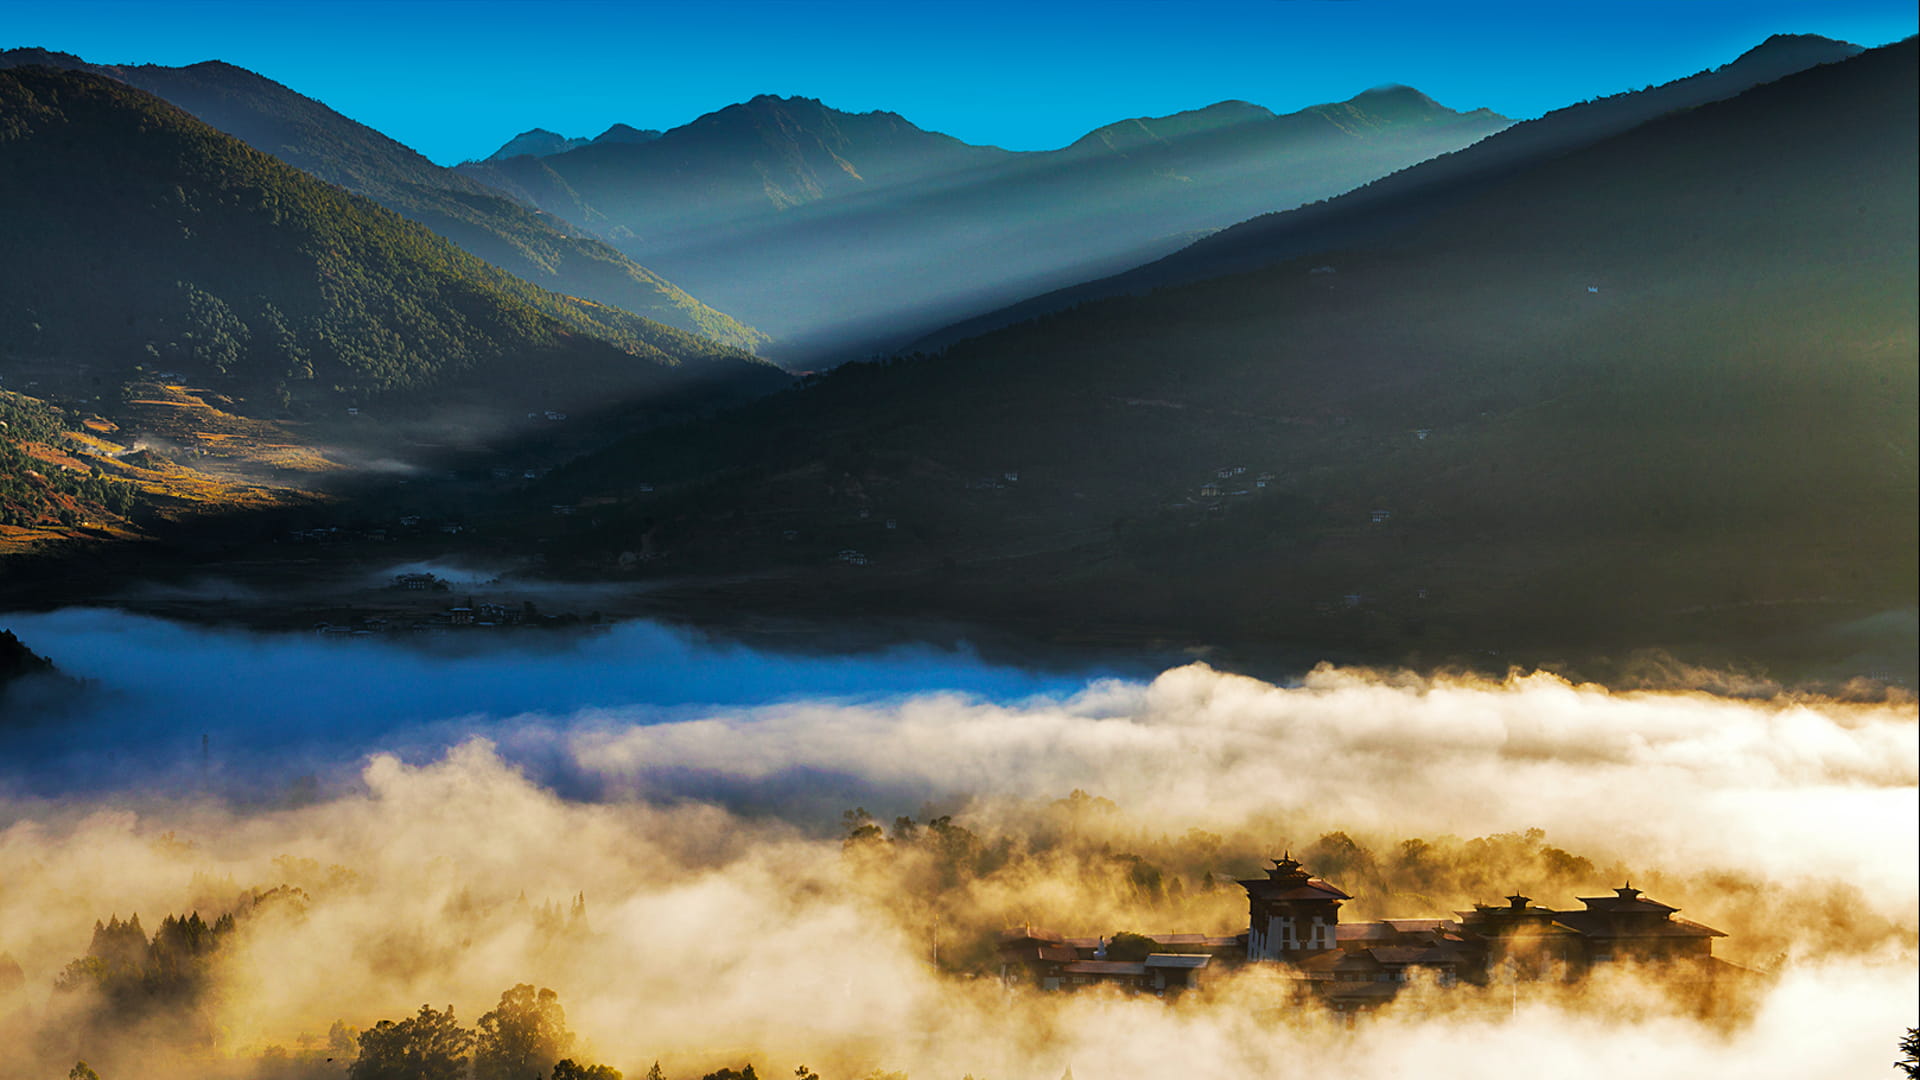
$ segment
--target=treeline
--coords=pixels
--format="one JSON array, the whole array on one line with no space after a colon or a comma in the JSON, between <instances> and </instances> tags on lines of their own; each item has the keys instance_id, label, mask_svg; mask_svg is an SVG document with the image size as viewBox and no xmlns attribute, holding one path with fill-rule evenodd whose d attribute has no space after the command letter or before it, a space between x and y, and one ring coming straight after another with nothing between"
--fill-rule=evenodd
<instances>
[{"instance_id":1,"label":"treeline","mask_svg":"<svg viewBox=\"0 0 1920 1080\"><path fill-rule=\"evenodd\" d=\"M624 1080L624 1072L610 1065L590 1062L576 1049L577 1037L569 1028L556 991L520 983L501 994L496 1008L482 1015L472 1029L459 1025L451 1005L439 1010L424 1004L414 1016L399 1021L383 1020L357 1035L358 1053L346 1070L347 1080ZM760 1080L754 1066L750 1063L705 1073L699 1080ZM873 1071L860 1080L908 1080L906 1073ZM640 1080L670 1080L657 1060ZM803 1064L793 1069L794 1080L824 1080ZM337 1024L332 1041L338 1045L342 1031Z\"/></svg>"},{"instance_id":2,"label":"treeline","mask_svg":"<svg viewBox=\"0 0 1920 1080\"><path fill-rule=\"evenodd\" d=\"M155 1010L192 1002L207 986L212 956L236 927L233 914L224 914L208 924L196 911L188 916L166 916L149 939L136 914L123 923L114 915L105 924L96 922L87 954L70 962L55 981L56 992L68 993L90 990L97 994L101 1009L122 1019L139 1018Z\"/></svg>"}]
</instances>

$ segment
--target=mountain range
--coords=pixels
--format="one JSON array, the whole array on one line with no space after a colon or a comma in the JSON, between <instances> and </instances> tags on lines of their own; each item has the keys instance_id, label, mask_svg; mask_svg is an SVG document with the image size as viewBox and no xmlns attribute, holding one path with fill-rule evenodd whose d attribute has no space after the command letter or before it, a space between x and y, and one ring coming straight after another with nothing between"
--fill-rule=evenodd
<instances>
[{"instance_id":1,"label":"mountain range","mask_svg":"<svg viewBox=\"0 0 1920 1080\"><path fill-rule=\"evenodd\" d=\"M956 344L942 356L850 365L727 417L639 437L556 474L540 503L590 496L625 500L548 546L604 573L642 538L664 572L789 565L793 578L744 602L974 616L1089 636L1228 635L1385 655L1445 656L1472 643L1540 658L1617 643L1748 643L1915 602L1916 406L1916 66L1913 40L1817 67L1492 173L1389 237L1322 249L1256 271L1092 302ZM641 473L662 486L648 495L623 486ZM818 570L855 550L861 569Z\"/></svg>"},{"instance_id":2,"label":"mountain range","mask_svg":"<svg viewBox=\"0 0 1920 1080\"><path fill-rule=\"evenodd\" d=\"M426 499L481 528L489 553L536 553L550 574L650 579L649 602L689 609L952 616L1084 641L1243 641L1422 661L1601 654L1625 641L1689 652L1783 640L1915 602L1917 280L1914 41L1869 51L1815 37L1776 37L1718 70L1510 125L1391 86L1284 117L1243 102L1110 124L1055 152L1015 154L924 131L892 113L843 114L810 99L757 98L640 142L621 136L442 170L270 82L222 65L90 72L68 64L0 69L0 199L39 213L0 215L0 256L31 271L0 280L0 373L6 380L0 543L25 544L63 526L117 539L171 490L159 434L201 456L247 441L285 458L429 412L518 434L486 451L539 469L472 467L354 497L369 521ZM784 343L883 341L1046 278L1150 253L1158 260L941 331L936 352L845 364L799 381L733 347L509 275L346 186L405 200L434 185L564 231L599 231L691 283L761 299ZM247 129L270 156L138 88L130 71L213 113L228 89L280 128ZM1184 241L1161 231L1246 200L1286 207L1317 186L1350 191Z\"/></svg>"},{"instance_id":3,"label":"mountain range","mask_svg":"<svg viewBox=\"0 0 1920 1080\"><path fill-rule=\"evenodd\" d=\"M1037 291L1141 262L1248 216L1332 195L1497 131L1509 122L1483 109L1459 114L1407 87L1384 87L1342 102L1281 116L1246 102L1226 102L1173 116L1110 124L1055 152L1011 152L920 129L896 113L843 113L812 99L763 96L716 111L645 142L591 145L542 156L524 155L461 165L461 171L608 238L623 250L774 335L787 358L805 362L898 345L914 333Z\"/></svg>"},{"instance_id":4,"label":"mountain range","mask_svg":"<svg viewBox=\"0 0 1920 1080\"><path fill-rule=\"evenodd\" d=\"M617 122L597 137L567 137L548 130L537 128L520 133L484 160L495 161L525 155L545 157L594 144L647 142L657 138L662 134L659 130L642 130Z\"/></svg>"},{"instance_id":5,"label":"mountain range","mask_svg":"<svg viewBox=\"0 0 1920 1080\"><path fill-rule=\"evenodd\" d=\"M1102 279L1085 281L956 323L914 342L912 349L933 349L1003 326L1104 296L1145 293L1155 288L1247 271L1319 250L1376 242L1470 199L1504 177L1668 114L1721 100L1797 72L1858 55L1860 46L1813 35L1775 35L1726 65L1667 83L1575 104L1517 124L1456 152L1444 153L1334 197L1293 210L1260 214L1154 261Z\"/></svg>"}]
</instances>

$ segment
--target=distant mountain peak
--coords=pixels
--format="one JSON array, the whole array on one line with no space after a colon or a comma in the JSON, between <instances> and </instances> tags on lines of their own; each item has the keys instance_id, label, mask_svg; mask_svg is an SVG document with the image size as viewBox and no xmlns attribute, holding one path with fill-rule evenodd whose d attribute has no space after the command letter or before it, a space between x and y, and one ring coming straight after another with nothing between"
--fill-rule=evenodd
<instances>
[{"instance_id":1,"label":"distant mountain peak","mask_svg":"<svg viewBox=\"0 0 1920 1080\"><path fill-rule=\"evenodd\" d=\"M1371 96L1410 96L1427 101L1433 100L1427 95L1415 88L1406 84L1396 83L1384 83L1369 88L1356 95L1354 100Z\"/></svg>"},{"instance_id":2,"label":"distant mountain peak","mask_svg":"<svg viewBox=\"0 0 1920 1080\"><path fill-rule=\"evenodd\" d=\"M1349 99L1348 103L1377 110L1384 106L1446 112L1452 112L1430 96L1414 87L1397 83L1388 83L1369 88Z\"/></svg>"},{"instance_id":3,"label":"distant mountain peak","mask_svg":"<svg viewBox=\"0 0 1920 1080\"><path fill-rule=\"evenodd\" d=\"M40 47L21 47L16 49L0 50L0 62L10 66L32 66L36 65L53 66L65 68L85 65L85 61L73 54L50 50Z\"/></svg>"},{"instance_id":4,"label":"distant mountain peak","mask_svg":"<svg viewBox=\"0 0 1920 1080\"><path fill-rule=\"evenodd\" d=\"M258 78L265 78L257 73L250 70L228 62L216 59L211 59L183 66L180 70L208 73L215 73L237 72Z\"/></svg>"},{"instance_id":5,"label":"distant mountain peak","mask_svg":"<svg viewBox=\"0 0 1920 1080\"><path fill-rule=\"evenodd\" d=\"M615 123L590 141L594 144L621 143L638 143L651 141L660 137L662 132L655 129L638 129L624 123Z\"/></svg>"},{"instance_id":6,"label":"distant mountain peak","mask_svg":"<svg viewBox=\"0 0 1920 1080\"><path fill-rule=\"evenodd\" d=\"M1068 150L1100 150L1122 152L1147 145L1163 145L1171 140L1254 121L1271 120L1275 115L1264 107L1241 100L1224 100L1200 108L1157 117L1136 117L1105 125L1090 132L1071 145Z\"/></svg>"},{"instance_id":7,"label":"distant mountain peak","mask_svg":"<svg viewBox=\"0 0 1920 1080\"><path fill-rule=\"evenodd\" d=\"M1390 83L1369 88L1345 101L1317 106L1305 111L1318 113L1344 127L1356 123L1363 127L1391 126L1405 124L1420 125L1457 119L1464 115L1440 103L1422 91L1404 84ZM1504 119L1486 110L1478 110L1474 115L1497 119Z\"/></svg>"},{"instance_id":8,"label":"distant mountain peak","mask_svg":"<svg viewBox=\"0 0 1920 1080\"><path fill-rule=\"evenodd\" d=\"M1848 42L1813 34L1773 34L1758 45L1744 52L1731 63L1735 64L1756 59L1778 57L1784 58L1804 56L1808 53L1840 59L1850 57L1865 51L1864 47Z\"/></svg>"},{"instance_id":9,"label":"distant mountain peak","mask_svg":"<svg viewBox=\"0 0 1920 1080\"><path fill-rule=\"evenodd\" d=\"M792 96L782 96L763 92L754 96L742 104L749 107L762 108L769 108L777 106L785 106L808 105L826 108L820 99L796 95Z\"/></svg>"},{"instance_id":10,"label":"distant mountain peak","mask_svg":"<svg viewBox=\"0 0 1920 1080\"><path fill-rule=\"evenodd\" d=\"M487 160L503 160L524 155L542 157L560 153L588 144L590 139L575 137L571 138L543 128L534 128L516 135L492 154Z\"/></svg>"}]
</instances>

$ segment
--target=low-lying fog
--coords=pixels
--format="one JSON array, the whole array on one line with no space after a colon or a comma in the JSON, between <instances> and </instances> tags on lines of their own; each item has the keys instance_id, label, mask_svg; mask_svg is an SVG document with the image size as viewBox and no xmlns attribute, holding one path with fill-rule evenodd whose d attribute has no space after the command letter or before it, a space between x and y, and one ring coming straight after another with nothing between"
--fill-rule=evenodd
<instances>
[{"instance_id":1,"label":"low-lying fog","mask_svg":"<svg viewBox=\"0 0 1920 1080\"><path fill-rule=\"evenodd\" d=\"M468 1025L518 982L554 988L586 1057L641 1076L657 1058L671 1078L752 1062L769 1079L807 1063L832 1080L902 1069L917 1079L1272 1075L1285 1069L1354 1077L1479 1076L1494 1068L1557 1076L1885 1076L1920 1003L1914 980L1920 921L1920 729L1913 704L1610 691L1533 674L1489 682L1325 667L1284 688L1192 664L1145 679L1029 672L925 648L833 660L767 655L637 623L582 637L513 638L514 647L452 648L219 632L97 610L0 619L65 671L92 681L77 703L0 727L0 955L0 1018L0 1078L54 1076L85 1057L104 1077L339 1076L328 1034L447 1005ZM1727 934L1715 954L1770 972L1750 1012L1711 1022L1691 1018L1634 980L1595 980L1578 994L1419 990L1351 1026L1282 1002L1274 980L1249 971L1181 999L1009 990L992 977L991 932L1026 921L1070 934L1236 932L1247 924L1242 878L1285 848L1355 896L1346 918L1438 916L1518 890L1560 908L1625 880ZM107 1024L101 1001L53 987L105 918L193 912L238 916L183 1024L163 1011ZM869 810L890 838L844 844L854 806Z\"/></svg>"}]
</instances>

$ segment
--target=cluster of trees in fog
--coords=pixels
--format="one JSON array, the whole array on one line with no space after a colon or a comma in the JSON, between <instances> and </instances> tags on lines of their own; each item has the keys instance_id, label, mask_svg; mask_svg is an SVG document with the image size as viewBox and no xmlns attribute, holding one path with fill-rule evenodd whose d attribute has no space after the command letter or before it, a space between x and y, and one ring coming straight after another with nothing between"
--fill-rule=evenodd
<instances>
[{"instance_id":1,"label":"cluster of trees in fog","mask_svg":"<svg viewBox=\"0 0 1920 1080\"><path fill-rule=\"evenodd\" d=\"M569 1030L556 991L520 983L502 994L496 1009L482 1015L473 1030L459 1026L451 1005L440 1011L424 1004L415 1016L401 1021L382 1020L358 1036L358 1055L346 1073L351 1080L505 1080L622 1080L622 1072L609 1066L581 1061L574 1054L575 1035ZM648 1080L661 1080L657 1065Z\"/></svg>"}]
</instances>

